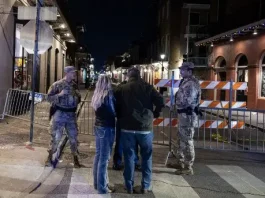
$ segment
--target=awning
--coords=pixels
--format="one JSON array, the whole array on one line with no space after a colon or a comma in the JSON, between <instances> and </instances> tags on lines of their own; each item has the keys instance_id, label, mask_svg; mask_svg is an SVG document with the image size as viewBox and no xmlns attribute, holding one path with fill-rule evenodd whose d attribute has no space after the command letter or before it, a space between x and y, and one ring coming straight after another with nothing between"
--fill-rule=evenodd
<instances>
[{"instance_id":1,"label":"awning","mask_svg":"<svg viewBox=\"0 0 265 198\"><path fill-rule=\"evenodd\" d=\"M262 20L246 25L229 31L225 32L209 38L205 39L201 41L196 42L195 45L198 46L207 45L211 45L219 42L230 41L228 40L232 41L237 38L249 35L257 34L265 30L265 19L262 19Z\"/></svg>"}]
</instances>

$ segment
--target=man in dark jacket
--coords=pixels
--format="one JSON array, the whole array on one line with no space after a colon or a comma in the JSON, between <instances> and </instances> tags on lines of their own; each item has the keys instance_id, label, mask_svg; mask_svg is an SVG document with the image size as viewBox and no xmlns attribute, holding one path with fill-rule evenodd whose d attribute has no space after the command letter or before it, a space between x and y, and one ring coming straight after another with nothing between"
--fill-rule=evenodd
<instances>
[{"instance_id":1,"label":"man in dark jacket","mask_svg":"<svg viewBox=\"0 0 265 198\"><path fill-rule=\"evenodd\" d=\"M154 87L143 81L140 76L140 70L133 68L128 70L128 76L129 80L126 84L119 86L116 92L116 96L118 108L118 113L120 117L121 135L121 139L123 147L125 167L124 172L125 185L129 194L133 193L134 179L134 169L135 171L134 161L136 153L135 149L137 144L140 146L142 163L142 193L146 193L151 190L152 168L152 152L153 130L153 117L159 117L161 110L164 105L163 98L154 88ZM153 112L153 105L157 106Z\"/></svg>"},{"instance_id":2,"label":"man in dark jacket","mask_svg":"<svg viewBox=\"0 0 265 198\"><path fill-rule=\"evenodd\" d=\"M122 143L120 140L121 135L121 131L120 124L119 115L117 115L116 128L116 135L115 146L113 158L113 169L115 170L119 170L123 169L122 160L122 154L123 152ZM136 149L135 164L135 169L137 170L141 170L140 159L139 161L138 150L138 145L136 145ZM126 79L117 86L120 86L126 84L128 79L127 78L127 72L125 72L124 71L123 76L124 74Z\"/></svg>"}]
</instances>

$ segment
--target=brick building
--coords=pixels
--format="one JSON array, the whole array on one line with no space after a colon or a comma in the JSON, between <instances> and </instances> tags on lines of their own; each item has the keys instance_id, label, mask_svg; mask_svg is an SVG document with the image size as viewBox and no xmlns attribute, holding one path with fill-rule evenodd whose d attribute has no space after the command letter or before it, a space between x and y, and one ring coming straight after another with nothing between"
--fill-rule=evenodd
<instances>
[{"instance_id":1,"label":"brick building","mask_svg":"<svg viewBox=\"0 0 265 198\"><path fill-rule=\"evenodd\" d=\"M220 81L248 82L248 91L235 91L233 94L233 100L238 101L247 101L247 107L250 109L265 109L265 79L264 81L265 71L264 67L265 61L265 18L264 8L265 4L258 0L241 0L239 5L237 0L223 1L219 8L219 15L215 24L211 24L209 27L209 32L214 36L195 43L198 46L208 48L208 65L209 67L207 80ZM229 96L228 91L207 91L207 99L218 100L228 100ZM221 30L225 30L224 31L220 33ZM218 34L213 34L219 32Z\"/></svg>"},{"instance_id":2,"label":"brick building","mask_svg":"<svg viewBox=\"0 0 265 198\"><path fill-rule=\"evenodd\" d=\"M209 59L209 65L212 69L208 71L208 80L228 81L231 80L235 82L248 82L248 92L240 91L236 91L233 96L234 101L247 101L247 107L250 109L265 109L265 43L265 19L228 31L197 43L197 45L208 45L212 47ZM209 93L209 99L220 100L228 100L229 96L227 92L223 91L218 93L217 91Z\"/></svg>"}]
</instances>

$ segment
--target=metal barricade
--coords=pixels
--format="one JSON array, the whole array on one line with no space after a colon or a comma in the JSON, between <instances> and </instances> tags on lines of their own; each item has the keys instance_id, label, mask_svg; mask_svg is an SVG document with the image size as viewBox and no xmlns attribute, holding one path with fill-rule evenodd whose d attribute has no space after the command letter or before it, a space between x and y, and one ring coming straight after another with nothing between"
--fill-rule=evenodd
<instances>
[{"instance_id":1,"label":"metal barricade","mask_svg":"<svg viewBox=\"0 0 265 198\"><path fill-rule=\"evenodd\" d=\"M31 92L29 91L13 89L9 89L7 94L6 101L4 108L3 116L10 117L18 119L25 121L30 122L31 104ZM92 134L94 122L94 112L90 105L90 101L82 100L78 107L77 111L78 125L80 133L87 134ZM50 104L47 100L47 94L35 93L35 106L34 104L35 112L34 123L45 127L49 127L49 122L50 124L49 118Z\"/></svg>"},{"instance_id":2,"label":"metal barricade","mask_svg":"<svg viewBox=\"0 0 265 198\"><path fill-rule=\"evenodd\" d=\"M30 91L13 89L9 89L7 95L6 102L4 108L3 117L6 116L11 117L25 121L30 121L30 117L31 103L32 99ZM34 104L35 111L35 115L34 122L37 124L48 127L49 125L49 111L50 105L48 101L47 100L47 95L45 94L39 93L35 93L35 106Z\"/></svg>"},{"instance_id":3,"label":"metal barricade","mask_svg":"<svg viewBox=\"0 0 265 198\"><path fill-rule=\"evenodd\" d=\"M169 145L170 135L170 118L169 120L170 112L170 108L168 107L166 107L162 109L161 116L153 121L154 141L153 139L153 143L155 144L164 145L168 146Z\"/></svg>"},{"instance_id":4,"label":"metal barricade","mask_svg":"<svg viewBox=\"0 0 265 198\"><path fill-rule=\"evenodd\" d=\"M83 102L82 100L80 106L82 107L80 110L80 111L77 122L79 131L79 133L84 134L90 135L94 135L94 131L95 115L94 109L91 106L91 101L85 100Z\"/></svg>"},{"instance_id":5,"label":"metal barricade","mask_svg":"<svg viewBox=\"0 0 265 198\"><path fill-rule=\"evenodd\" d=\"M259 110L235 109L231 109L231 130L229 127L229 109L211 108L202 108L203 112L203 116L199 119L199 123L194 135L194 143L197 148L211 149L224 150L243 151L254 152L265 152L265 123L264 125L265 117L265 111ZM220 110L224 111L220 115Z\"/></svg>"},{"instance_id":6,"label":"metal barricade","mask_svg":"<svg viewBox=\"0 0 265 198\"><path fill-rule=\"evenodd\" d=\"M198 124L195 128L194 141L195 147L207 149L230 150L237 151L260 152L265 152L265 146L264 115L265 111L257 110L246 110L246 102L231 101L235 90L247 90L247 83L243 82L236 82L204 81L200 81L201 89L222 90L227 90L229 93L229 101L220 101L204 100L200 101L200 108L203 112L203 116L198 118ZM169 153L175 153L178 146L177 140L178 126L178 119L169 109L173 103L172 90L179 87L179 80L174 80L174 72L172 75L172 79L155 79L155 86L160 87L171 87L171 98L166 99L167 112L163 111L162 117L154 120L154 125L161 127L160 129L155 131L155 136L159 136L154 143L161 143L165 145L169 145ZM163 137L159 137L162 133Z\"/></svg>"}]
</instances>

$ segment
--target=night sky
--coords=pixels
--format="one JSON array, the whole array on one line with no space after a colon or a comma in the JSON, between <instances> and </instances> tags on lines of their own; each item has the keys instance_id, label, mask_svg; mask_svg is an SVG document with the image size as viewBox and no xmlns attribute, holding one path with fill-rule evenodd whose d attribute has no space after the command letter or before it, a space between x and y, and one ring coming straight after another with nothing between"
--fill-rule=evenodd
<instances>
[{"instance_id":1,"label":"night sky","mask_svg":"<svg viewBox=\"0 0 265 198\"><path fill-rule=\"evenodd\" d=\"M148 35L148 20L150 20L150 9L152 0L69 0L71 11L72 20L86 24L87 31L84 36L84 41L87 45L90 52L95 59L95 65L98 69L103 66L105 60L111 55L119 55L127 50L131 42L131 41L139 39L143 35Z\"/></svg>"}]
</instances>

